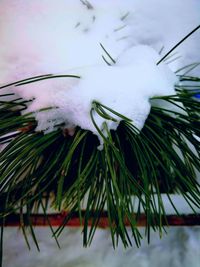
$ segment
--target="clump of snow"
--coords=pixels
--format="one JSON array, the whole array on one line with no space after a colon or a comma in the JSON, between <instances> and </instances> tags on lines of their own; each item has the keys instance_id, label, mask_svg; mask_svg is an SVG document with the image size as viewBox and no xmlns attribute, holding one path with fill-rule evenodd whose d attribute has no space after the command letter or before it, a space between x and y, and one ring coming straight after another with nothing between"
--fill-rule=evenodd
<instances>
[{"instance_id":1,"label":"clump of snow","mask_svg":"<svg viewBox=\"0 0 200 267\"><path fill-rule=\"evenodd\" d=\"M200 37L198 32L176 50L176 54L157 67L156 63L167 51L189 32L200 23L200 2L196 0L185 0L165 1L152 0L100 1L96 0L86 1L62 0L58 1L50 0L36 0L32 1L18 0L1 0L0 5L0 84L11 82L33 76L50 73L56 74L61 73L80 76L80 78L66 78L52 79L12 88L15 93L26 99L34 99L25 112L33 111L38 122L37 130L48 131L54 130L56 125L63 123L69 128L77 126L91 131L99 136L90 118L90 112L93 100L95 100L132 119L134 125L140 130L143 126L150 110L150 104L149 100L151 96L174 94L174 85L177 81L173 71L186 65L200 60L198 49ZM94 114L95 121L100 129L104 132L103 125L104 119L98 115ZM118 117L118 122L107 121L108 129L116 129L120 120ZM43 112L37 112L40 108L52 107L56 108Z\"/></svg>"},{"instance_id":2,"label":"clump of snow","mask_svg":"<svg viewBox=\"0 0 200 267\"><path fill-rule=\"evenodd\" d=\"M131 119L134 125L141 130L149 113L151 105L148 99L153 96L175 94L174 85L177 80L175 76L166 65L162 64L158 66L156 64L159 58L158 54L148 46L135 46L123 53L116 59L116 63L113 65L101 64L74 70L75 74L81 78L65 78L59 82L54 79L54 82L46 80L29 85L23 85L14 90L27 99L33 98L35 99L25 112L32 112L48 106L59 108L37 113L36 117L38 121L38 125L37 130L52 130L54 125L65 121L66 126L70 128L78 125L83 129L89 130L96 134L99 138L102 144L102 140L90 117L90 111L94 100L105 105ZM94 118L96 123L103 133L106 134L103 126L105 119L94 112ZM117 119L117 122L107 121L108 129L116 129L121 119L113 114L111 115Z\"/></svg>"},{"instance_id":3,"label":"clump of snow","mask_svg":"<svg viewBox=\"0 0 200 267\"><path fill-rule=\"evenodd\" d=\"M90 130L97 134L96 129L93 124L90 117L90 112L92 101L95 100L105 105L131 119L133 123L139 130L142 128L150 110L149 98L156 95L174 94L174 85L176 78L165 65L156 66L158 56L152 48L145 46L135 46L123 53L117 60L115 65L111 66L97 66L85 68L76 72L82 77L73 88L68 92L65 90L58 90L55 95L55 105L60 107L60 111L64 114L68 114L66 119L73 125L79 125L81 128ZM95 113L94 116L96 122L99 128L103 131L103 125L104 119ZM116 129L121 118L111 115L119 121L117 122L108 121L107 124L109 129Z\"/></svg>"}]
</instances>

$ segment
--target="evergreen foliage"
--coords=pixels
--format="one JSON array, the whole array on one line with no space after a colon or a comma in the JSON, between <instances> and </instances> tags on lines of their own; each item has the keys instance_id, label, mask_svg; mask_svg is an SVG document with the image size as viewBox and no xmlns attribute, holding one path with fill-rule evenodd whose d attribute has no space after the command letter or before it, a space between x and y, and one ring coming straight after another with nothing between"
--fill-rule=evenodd
<instances>
[{"instance_id":1,"label":"evergreen foliage","mask_svg":"<svg viewBox=\"0 0 200 267\"><path fill-rule=\"evenodd\" d=\"M22 111L26 109L29 102L17 97L8 91L10 86L17 86L42 80L63 77L68 77L68 75L55 76L51 75L38 76L1 87L0 104L0 144L4 147L0 153L0 215L2 226L1 238L3 235L3 225L7 216L13 212L26 213L28 217L40 208L46 217L48 202L58 211L65 209L69 212L61 226L54 232L50 224L55 239L61 233L64 227L73 214L78 212L83 229L83 242L86 247L91 243L100 218L106 207L113 246L116 247L120 238L125 247L131 245L133 241L139 246L142 238L136 224L141 213L146 213L146 232L149 241L151 228L162 233L163 229L163 215L166 220L165 207L160 193L166 193L175 211L179 216L179 212L170 198L171 193L181 194L193 211L195 206L200 208L200 193L196 173L200 171L200 104L199 100L200 92L200 77L189 76L190 71L199 64L192 64L176 72L180 82L176 87L176 95L151 98L152 108L144 127L140 132L129 119L101 103L94 100L91 107L91 119L97 130L104 140L104 150L98 150L99 140L91 132L76 128L74 136L68 135L62 124L59 129L47 134L35 131L37 124L32 113L22 115ZM111 120L116 120L116 115L121 121L117 131L108 131L106 121ZM95 113L105 119L104 130L99 129L94 118ZM133 239L128 234L124 221L129 223L132 230ZM33 227L30 220L29 226L37 247L38 246ZM26 229L24 228L22 215L21 226L26 239ZM85 204L85 209L83 213L83 200ZM87 226L92 219L92 226ZM139 201L135 206L135 199ZM45 108L39 112L45 112Z\"/></svg>"}]
</instances>

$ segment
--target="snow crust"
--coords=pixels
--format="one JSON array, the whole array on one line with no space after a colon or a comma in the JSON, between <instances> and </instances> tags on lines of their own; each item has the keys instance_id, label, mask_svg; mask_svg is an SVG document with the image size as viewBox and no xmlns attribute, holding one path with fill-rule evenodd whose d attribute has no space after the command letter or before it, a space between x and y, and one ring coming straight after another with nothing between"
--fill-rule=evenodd
<instances>
[{"instance_id":1,"label":"snow crust","mask_svg":"<svg viewBox=\"0 0 200 267\"><path fill-rule=\"evenodd\" d=\"M25 112L35 112L35 116L38 122L37 130L48 132L54 130L56 125L64 122L66 128L78 126L91 131L98 136L97 131L90 118L90 112L93 100L97 101L132 119L134 125L140 130L143 126L150 110L149 98L158 95L174 94L174 85L177 81L174 71L188 64L200 61L199 45L200 34L196 33L177 49L176 53L157 67L156 62L175 44L200 23L200 2L196 0L185 0L165 1L152 0L100 1L96 0L86 1L62 0L58 1L50 0L36 0L32 1L18 0L0 0L0 85L37 75L51 73L55 74L59 73L80 76L80 79L74 78L52 79L8 89L26 99L35 99ZM99 128L103 131L103 120L98 114L93 115ZM107 121L108 129L116 129L120 120L118 117L118 122ZM37 112L40 108L55 107L55 109L43 112ZM115 65L110 57L116 61ZM200 73L196 68L195 73Z\"/></svg>"}]
</instances>

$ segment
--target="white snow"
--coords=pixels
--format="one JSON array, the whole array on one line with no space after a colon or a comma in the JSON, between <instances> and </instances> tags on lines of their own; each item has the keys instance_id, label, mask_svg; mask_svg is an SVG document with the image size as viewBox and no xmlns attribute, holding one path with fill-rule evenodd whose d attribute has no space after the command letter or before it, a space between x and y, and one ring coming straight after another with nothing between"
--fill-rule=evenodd
<instances>
[{"instance_id":1,"label":"white snow","mask_svg":"<svg viewBox=\"0 0 200 267\"><path fill-rule=\"evenodd\" d=\"M161 196L162 201L164 205L165 213L165 214L170 215L177 215L176 210L175 212L174 208L171 203L173 203L180 215L187 215L192 214L195 210L196 214L200 214L200 208L191 203L190 202L190 207L187 202L183 197L182 195L176 193L170 194L168 196L164 193L162 193ZM138 210L140 207L140 212L144 214L145 212L139 201L137 197L133 196L131 200L135 214ZM49 203L47 211L48 214L52 214L57 213L57 211L51 203ZM86 210L87 206L88 197L87 194L81 204L81 208L82 210ZM154 198L156 205L157 210L158 208L158 203L160 200L155 193ZM43 214L43 211L41 207L38 212L38 213ZM106 203L103 210L107 211L107 204ZM143 198L145 198L144 195ZM170 201L169 199L170 196Z\"/></svg>"},{"instance_id":2,"label":"white snow","mask_svg":"<svg viewBox=\"0 0 200 267\"><path fill-rule=\"evenodd\" d=\"M177 80L173 72L183 66L200 60L199 47L200 36L198 32L176 50L176 54L157 67L156 62L176 43L200 23L200 2L196 0L182 0L168 1L148 0L104 1L92 0L88 2L67 0L36 0L32 1L18 0L0 0L0 85L33 76L51 73L55 74L59 73L76 75L80 76L80 79L74 78L52 79L9 89L26 99L35 99L26 112L34 111L38 124L37 130L42 130L46 132L54 130L55 125L64 122L66 127L80 126L81 128L89 130L98 135L97 131L90 118L91 101L96 100L131 119L136 127L140 130L143 126L150 110L149 98L156 95L174 94L174 85ZM103 131L103 119L94 113L95 120L99 128ZM108 129L116 129L119 122L108 121ZM43 107L56 107L56 109L43 112L36 112ZM115 65L100 44L101 43L116 62ZM110 66L103 60L102 55L112 65ZM196 69L194 73L200 73Z\"/></svg>"},{"instance_id":3,"label":"white snow","mask_svg":"<svg viewBox=\"0 0 200 267\"><path fill-rule=\"evenodd\" d=\"M40 227L36 227L35 232L40 248L40 252L38 252L34 245L30 235L28 233L28 238L31 244L31 251L29 251L25 243L22 233L17 228L6 228L4 231L4 256L3 267L78 267L130 267L134 266L139 267L188 267L199 267L200 257L200 227L172 227L166 228L167 234L163 233L162 239L160 239L158 233L151 231L151 242L148 246L146 240L142 240L142 245L139 249L133 245L133 247L124 249L121 244L114 250L112 246L109 230L97 229L92 245L88 248L83 248L82 241L80 237L81 233L81 229L77 228L72 228L66 227L59 239L61 250L57 246L55 240L51 238L52 234L48 228ZM145 229L140 227L141 234L144 235ZM12 241L17 239L17 243Z\"/></svg>"}]
</instances>

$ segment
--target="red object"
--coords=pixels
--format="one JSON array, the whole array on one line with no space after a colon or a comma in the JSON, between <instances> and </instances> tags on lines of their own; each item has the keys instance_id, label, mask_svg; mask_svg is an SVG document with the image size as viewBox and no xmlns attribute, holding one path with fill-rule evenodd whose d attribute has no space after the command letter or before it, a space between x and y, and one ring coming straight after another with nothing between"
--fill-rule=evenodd
<instances>
[{"instance_id":1,"label":"red object","mask_svg":"<svg viewBox=\"0 0 200 267\"><path fill-rule=\"evenodd\" d=\"M15 214L7 216L4 223L5 226L13 227L25 225L24 226L31 224L30 223L34 226L44 226L44 227L49 225L57 227L63 224L67 214L66 212L62 212L64 213L51 214L47 214L49 215L45 216L41 214L33 214L29 217L28 218L26 214L23 215ZM168 215L166 216L167 220L167 224L163 217L163 225L176 226L195 226L200 225L200 215L182 215L181 217L174 215ZM80 227L81 225L78 214L74 214L71 218L66 224L65 226L72 227ZM98 226L101 228L105 228L109 227L109 221L106 212L100 218ZM142 226L146 226L146 217L145 215L141 215L137 220L137 226L142 227ZM129 226L129 222L125 219L125 225ZM91 225L92 219L89 220L89 225ZM0 221L0 224L2 224L2 221Z\"/></svg>"}]
</instances>

